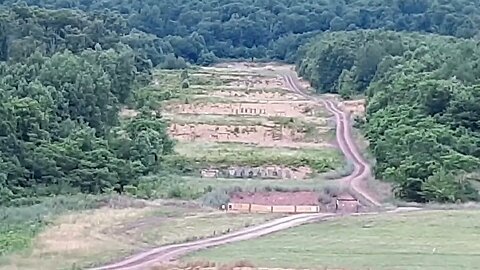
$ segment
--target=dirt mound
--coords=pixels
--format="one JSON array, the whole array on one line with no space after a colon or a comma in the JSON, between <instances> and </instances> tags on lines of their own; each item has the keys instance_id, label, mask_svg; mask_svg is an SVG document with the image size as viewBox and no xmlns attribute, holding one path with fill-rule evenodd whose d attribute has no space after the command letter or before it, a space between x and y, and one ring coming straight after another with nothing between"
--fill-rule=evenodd
<instances>
[{"instance_id":1,"label":"dirt mound","mask_svg":"<svg viewBox=\"0 0 480 270\"><path fill-rule=\"evenodd\" d=\"M243 203L263 205L319 205L319 194L315 192L305 191L301 191L299 192L236 192L231 194L230 203Z\"/></svg>"}]
</instances>

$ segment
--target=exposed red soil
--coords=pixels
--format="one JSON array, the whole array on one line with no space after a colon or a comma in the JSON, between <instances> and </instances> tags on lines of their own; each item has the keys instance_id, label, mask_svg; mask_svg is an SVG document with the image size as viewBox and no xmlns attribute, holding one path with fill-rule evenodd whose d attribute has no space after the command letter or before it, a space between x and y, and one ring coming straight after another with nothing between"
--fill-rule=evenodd
<instances>
[{"instance_id":1,"label":"exposed red soil","mask_svg":"<svg viewBox=\"0 0 480 270\"><path fill-rule=\"evenodd\" d=\"M231 194L230 203L248 203L262 205L319 205L319 197L318 193L305 191L306 192L238 192Z\"/></svg>"}]
</instances>

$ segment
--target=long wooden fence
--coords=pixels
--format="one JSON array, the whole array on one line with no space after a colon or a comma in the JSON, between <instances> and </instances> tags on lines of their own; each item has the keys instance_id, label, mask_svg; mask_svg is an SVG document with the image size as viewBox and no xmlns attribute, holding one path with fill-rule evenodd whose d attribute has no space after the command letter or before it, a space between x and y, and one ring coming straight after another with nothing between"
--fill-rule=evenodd
<instances>
[{"instance_id":1,"label":"long wooden fence","mask_svg":"<svg viewBox=\"0 0 480 270\"><path fill-rule=\"evenodd\" d=\"M317 213L321 210L319 205L262 205L247 203L229 203L226 210L229 211L245 212L264 213Z\"/></svg>"}]
</instances>

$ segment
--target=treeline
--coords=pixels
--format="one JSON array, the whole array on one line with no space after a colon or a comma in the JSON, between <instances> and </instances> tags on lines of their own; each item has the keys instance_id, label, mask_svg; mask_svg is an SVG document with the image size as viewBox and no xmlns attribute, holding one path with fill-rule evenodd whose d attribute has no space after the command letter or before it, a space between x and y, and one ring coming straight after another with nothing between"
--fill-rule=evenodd
<instances>
[{"instance_id":1,"label":"treeline","mask_svg":"<svg viewBox=\"0 0 480 270\"><path fill-rule=\"evenodd\" d=\"M359 32L355 29L372 28L427 32L470 38L478 35L479 7L467 1L401 0L380 1L352 0L337 1L299 0L246 0L203 0L154 1L150 0L0 0L0 199L2 203L13 203L20 199L45 195L81 192L97 193L111 190L122 191L126 186L135 185L139 176L162 170L165 156L172 151L172 143L167 137L164 123L159 116L144 112L130 122L120 123L118 112L124 104L137 105L148 102L136 100L135 90L150 82L152 67L183 68L189 62L205 65L215 62L219 58L266 58L293 61L299 46L319 32L349 30L351 33L324 34L322 41L303 53L307 58L301 69L319 89L350 95L367 90L370 98L366 129L378 159L377 174L386 177L398 172L402 184L398 194L412 200L428 200L440 193L438 200L464 199L472 194L466 182L450 181L451 189L436 191L431 177L439 177L437 167L446 173L459 169L469 171L478 158L478 128L475 122L475 103L464 104L461 100L476 100L475 86L477 81L476 47L473 42L444 38L379 32ZM446 146L436 154L410 159L407 143L394 145L392 153L381 150L391 146L383 138L393 121L380 121L384 115L399 115L395 110L401 110L406 119L415 119L403 125L414 128L418 119L428 134L440 129L433 136ZM415 89L424 96L429 93L440 103L445 102L445 108L440 110L435 102L429 109L413 106L417 93L401 83L412 83L416 77ZM444 79L453 86L444 93L428 92L417 87L426 77L443 86ZM412 97L402 109L398 107L407 91ZM394 95L392 87L409 90ZM424 169L423 161L433 161ZM377 131L373 127L377 123L382 125Z\"/></svg>"},{"instance_id":2,"label":"treeline","mask_svg":"<svg viewBox=\"0 0 480 270\"><path fill-rule=\"evenodd\" d=\"M119 16L88 15L79 11L63 10L48 10L23 6L14 6L0 12L0 125L0 204L18 204L35 202L37 197L59 194L121 192L128 186L135 186L140 176L157 172L162 169L164 156L173 151L173 143L167 136L165 124L159 115L144 112L124 123L119 120L119 110L127 103L135 104L133 90L150 82L150 69L153 65L151 58L152 50L161 50L155 43L158 38L143 33L129 32L124 19Z\"/></svg>"},{"instance_id":3,"label":"treeline","mask_svg":"<svg viewBox=\"0 0 480 270\"><path fill-rule=\"evenodd\" d=\"M217 58L269 58L287 60L293 60L297 47L307 38L318 32L366 29L382 29L400 31L428 32L467 38L477 36L479 32L480 16L480 7L471 1L465 0L369 0L301 0L297 1L285 0L202 0L170 0L166 1L140 0L2 0L3 6L10 6L15 3L21 2L50 9L78 9L103 19L107 29L113 29L123 36L134 29L153 35L145 46L145 53L156 54L152 52L161 47L164 52L172 52L188 61L206 65ZM72 25L71 30L79 29Z\"/></svg>"},{"instance_id":4,"label":"treeline","mask_svg":"<svg viewBox=\"0 0 480 270\"><path fill-rule=\"evenodd\" d=\"M185 67L185 60L175 58L172 44L154 35L139 31L129 25L128 21L118 13L110 12L86 12L70 9L60 9L52 10L29 6L22 4L13 4L0 9L0 61L21 61L36 52L50 56L57 52L68 50L76 54L86 49L116 49L123 46L129 47L134 53L136 69L141 72L148 72L152 67L163 64L178 65L176 62L180 61L180 67Z\"/></svg>"},{"instance_id":5,"label":"treeline","mask_svg":"<svg viewBox=\"0 0 480 270\"><path fill-rule=\"evenodd\" d=\"M479 192L472 187L468 174L478 170L480 163L480 49L478 41L438 36L377 31L355 31L331 33L322 35L302 49L304 60L300 62L298 68L301 74L312 81L318 91L339 93L346 97L361 93L366 93L368 102L366 118L362 126L370 143L370 148L376 159L375 173L377 177L395 182L397 195L403 199L420 202L432 201L447 202L479 200Z\"/></svg>"}]
</instances>

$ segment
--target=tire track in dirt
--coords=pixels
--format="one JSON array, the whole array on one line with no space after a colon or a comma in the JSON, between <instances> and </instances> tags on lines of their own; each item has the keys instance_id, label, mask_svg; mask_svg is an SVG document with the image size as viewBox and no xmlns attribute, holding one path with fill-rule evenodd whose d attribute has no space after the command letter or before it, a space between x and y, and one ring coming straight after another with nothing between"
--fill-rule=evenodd
<instances>
[{"instance_id":1,"label":"tire track in dirt","mask_svg":"<svg viewBox=\"0 0 480 270\"><path fill-rule=\"evenodd\" d=\"M304 89L300 86L296 77L295 78L291 75L283 75L284 79L290 89L296 93L308 99L323 103L327 110L335 116L336 128L336 138L339 146L346 159L353 163L354 169L350 175L341 179L341 181L347 184L355 197L364 203L370 204L374 206L380 206L380 203L376 199L369 195L369 191L362 187L362 185L371 175L371 167L361 154L356 144L352 135L350 119L350 115L339 109L333 101L326 99L317 98L306 93Z\"/></svg>"},{"instance_id":2,"label":"tire track in dirt","mask_svg":"<svg viewBox=\"0 0 480 270\"><path fill-rule=\"evenodd\" d=\"M248 228L228 234L211 238L204 239L182 244L177 244L167 245L137 254L130 257L119 262L95 268L89 270L136 270L145 269L157 263L167 262L194 251L239 241L248 240L290 228L311 222L326 219L337 216L336 214L326 213L318 213L316 214L299 214L277 219L264 224ZM336 137L340 148L346 158L352 162L354 166L354 170L351 175L340 179L348 184L355 193L371 204L377 206L381 205L376 200L368 195L368 192L363 189L360 184L371 174L371 168L367 161L363 158L353 140L351 133L349 117L342 111L330 100L320 99L309 95L299 86L297 77L294 78L290 75L284 75L285 81L291 90L304 97L318 102L322 102L327 109L335 116L336 126Z\"/></svg>"},{"instance_id":3,"label":"tire track in dirt","mask_svg":"<svg viewBox=\"0 0 480 270\"><path fill-rule=\"evenodd\" d=\"M156 263L167 262L178 257L194 251L238 241L248 240L293 227L307 223L335 216L336 214L322 213L320 214L300 214L286 217L274 220L258 226L248 228L232 233L220 236L182 244L177 244L169 245L157 248L135 255L120 262L96 268L92 268L89 270L135 270L146 269Z\"/></svg>"}]
</instances>

